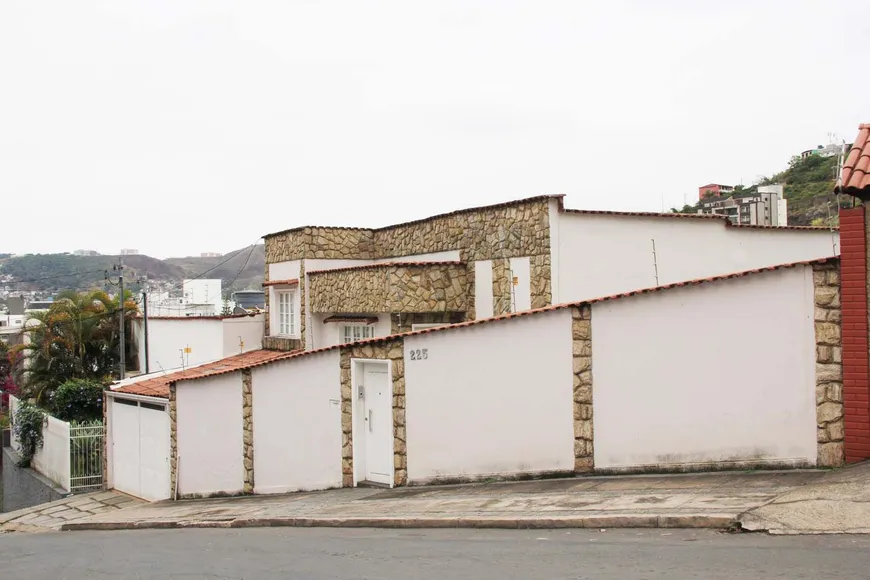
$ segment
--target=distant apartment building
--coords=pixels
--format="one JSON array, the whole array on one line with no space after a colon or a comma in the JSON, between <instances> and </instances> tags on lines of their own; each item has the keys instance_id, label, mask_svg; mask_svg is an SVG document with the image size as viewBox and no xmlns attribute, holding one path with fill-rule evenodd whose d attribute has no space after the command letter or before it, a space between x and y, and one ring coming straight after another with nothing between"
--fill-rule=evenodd
<instances>
[{"instance_id":1,"label":"distant apartment building","mask_svg":"<svg viewBox=\"0 0 870 580\"><path fill-rule=\"evenodd\" d=\"M712 184L703 185L698 188L699 194L699 199L702 200L706 197L710 196L715 197L719 197L733 193L735 187L731 186L711 183Z\"/></svg>"},{"instance_id":2,"label":"distant apartment building","mask_svg":"<svg viewBox=\"0 0 870 580\"><path fill-rule=\"evenodd\" d=\"M190 279L184 280L181 296L174 295L169 292L156 292L149 295L148 301L149 315L154 316L168 317L213 316L221 314L223 307L221 279Z\"/></svg>"},{"instance_id":3,"label":"distant apartment building","mask_svg":"<svg viewBox=\"0 0 870 580\"><path fill-rule=\"evenodd\" d=\"M700 205L699 214L725 215L732 223L739 225L782 226L788 226L787 209L787 201L784 197L783 187L780 183L775 185L757 187L757 192L749 195L736 195L725 198L718 197L702 199Z\"/></svg>"},{"instance_id":4,"label":"distant apartment building","mask_svg":"<svg viewBox=\"0 0 870 580\"><path fill-rule=\"evenodd\" d=\"M202 252L200 255L201 258L209 258L220 257L224 255L219 252Z\"/></svg>"},{"instance_id":5,"label":"distant apartment building","mask_svg":"<svg viewBox=\"0 0 870 580\"><path fill-rule=\"evenodd\" d=\"M126 248L120 250L120 255L138 255L140 250L136 249L132 249Z\"/></svg>"},{"instance_id":6,"label":"distant apartment building","mask_svg":"<svg viewBox=\"0 0 870 580\"><path fill-rule=\"evenodd\" d=\"M74 257L75 256L96 256L101 255L96 251L92 250L78 249L73 252Z\"/></svg>"}]
</instances>

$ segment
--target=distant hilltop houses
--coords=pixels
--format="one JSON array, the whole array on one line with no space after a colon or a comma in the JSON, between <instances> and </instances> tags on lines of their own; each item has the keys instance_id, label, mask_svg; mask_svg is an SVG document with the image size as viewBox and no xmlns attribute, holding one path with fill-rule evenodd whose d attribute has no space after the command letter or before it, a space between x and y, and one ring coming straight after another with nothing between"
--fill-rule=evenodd
<instances>
[{"instance_id":1,"label":"distant hilltop houses","mask_svg":"<svg viewBox=\"0 0 870 580\"><path fill-rule=\"evenodd\" d=\"M757 187L754 192L743 194L736 192L734 186L710 183L699 187L699 205L698 214L719 215L727 217L732 223L739 225L766 226L788 226L787 207L787 201L784 197L783 184L777 184Z\"/></svg>"}]
</instances>

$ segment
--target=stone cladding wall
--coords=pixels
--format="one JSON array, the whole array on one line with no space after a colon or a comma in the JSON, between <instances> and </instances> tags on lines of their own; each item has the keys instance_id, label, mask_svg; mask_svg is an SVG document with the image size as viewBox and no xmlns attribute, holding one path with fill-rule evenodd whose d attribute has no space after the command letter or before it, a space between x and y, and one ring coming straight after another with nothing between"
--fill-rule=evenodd
<instances>
[{"instance_id":1,"label":"stone cladding wall","mask_svg":"<svg viewBox=\"0 0 870 580\"><path fill-rule=\"evenodd\" d=\"M307 258L328 259L380 259L456 250L460 251L460 260L465 263L468 298L465 305L466 319L474 319L474 260L494 260L494 283L495 315L510 312L510 282L504 258L530 256L531 265L531 302L533 309L547 306L552 302L550 248L549 199L537 199L518 203L465 211L375 230L347 228L304 227L265 237L266 264L299 259L303 261ZM305 321L304 311L301 320Z\"/></svg>"},{"instance_id":2,"label":"stone cladding wall","mask_svg":"<svg viewBox=\"0 0 870 580\"><path fill-rule=\"evenodd\" d=\"M816 360L816 382L818 467L835 467L843 465L845 461L844 439L845 435L843 384L842 335L840 281L838 264L819 264L813 267L815 314Z\"/></svg>"},{"instance_id":3,"label":"stone cladding wall","mask_svg":"<svg viewBox=\"0 0 870 580\"><path fill-rule=\"evenodd\" d=\"M322 272L310 275L310 305L312 312L367 313L392 312L464 312L471 300L469 296L468 271L464 264L440 264L415 266L385 265L376 267Z\"/></svg>"},{"instance_id":4,"label":"stone cladding wall","mask_svg":"<svg viewBox=\"0 0 870 580\"><path fill-rule=\"evenodd\" d=\"M243 403L242 409L243 421L243 457L244 475L243 492L246 494L254 494L254 445L252 401L253 394L252 387L252 374L250 369L246 369L242 371L242 381Z\"/></svg>"},{"instance_id":5,"label":"stone cladding wall","mask_svg":"<svg viewBox=\"0 0 870 580\"><path fill-rule=\"evenodd\" d=\"M573 379L573 399L575 472L590 472L594 470L593 396L591 307L587 304L572 309Z\"/></svg>"},{"instance_id":6,"label":"stone cladding wall","mask_svg":"<svg viewBox=\"0 0 870 580\"><path fill-rule=\"evenodd\" d=\"M352 417L353 401L353 389L351 379L351 358L391 360L392 386L394 473L394 485L398 486L407 485L406 427L405 418L405 385L403 343L401 338L384 343L352 345L341 349L340 362L342 451L342 486L353 487L353 421Z\"/></svg>"},{"instance_id":7,"label":"stone cladding wall","mask_svg":"<svg viewBox=\"0 0 870 580\"><path fill-rule=\"evenodd\" d=\"M175 383L170 383L169 406L170 430L170 497L174 499L177 485L177 459L178 455L177 450L177 400L176 387Z\"/></svg>"}]
</instances>

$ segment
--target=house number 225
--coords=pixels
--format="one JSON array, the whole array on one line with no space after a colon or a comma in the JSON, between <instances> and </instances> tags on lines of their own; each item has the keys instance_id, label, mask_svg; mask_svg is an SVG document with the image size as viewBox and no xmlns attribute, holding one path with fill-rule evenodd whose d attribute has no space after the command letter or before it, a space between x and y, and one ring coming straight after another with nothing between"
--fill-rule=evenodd
<instances>
[{"instance_id":1,"label":"house number 225","mask_svg":"<svg viewBox=\"0 0 870 580\"><path fill-rule=\"evenodd\" d=\"M428 349L410 349L410 357L411 361L424 360L428 359Z\"/></svg>"}]
</instances>

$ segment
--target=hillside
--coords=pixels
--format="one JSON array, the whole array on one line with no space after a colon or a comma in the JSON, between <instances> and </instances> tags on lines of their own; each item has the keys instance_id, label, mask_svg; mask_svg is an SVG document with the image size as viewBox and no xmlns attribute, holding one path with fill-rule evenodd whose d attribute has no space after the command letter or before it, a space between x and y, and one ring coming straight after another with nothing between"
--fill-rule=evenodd
<instances>
[{"instance_id":1,"label":"hillside","mask_svg":"<svg viewBox=\"0 0 870 580\"><path fill-rule=\"evenodd\" d=\"M837 197L833 192L836 182L837 157L825 157L814 155L801 159L793 159L787 169L770 176L749 187L736 186L735 196L749 195L756 193L757 187L763 185L784 184L784 197L788 200L788 211L789 225L797 225L834 226L838 225ZM698 204L671 210L677 213L697 213ZM842 197L840 202L844 207L851 201Z\"/></svg>"},{"instance_id":2,"label":"hillside","mask_svg":"<svg viewBox=\"0 0 870 580\"><path fill-rule=\"evenodd\" d=\"M251 249L250 247L228 253L221 257L212 257L208 258L196 257L170 258L164 261L169 266L180 268L184 273L185 278L197 276L204 272L209 272L203 278L221 278L225 288L236 277L231 289L236 290L251 288L260 289L264 278L265 266L265 258L264 245L258 244Z\"/></svg>"},{"instance_id":3,"label":"hillside","mask_svg":"<svg viewBox=\"0 0 870 580\"><path fill-rule=\"evenodd\" d=\"M161 260L144 255L123 256L126 279L131 282L143 278L154 281L179 282L186 278L221 278L225 290L235 290L249 288L260 288L265 268L263 245L258 245L231 252L221 257L207 258L190 257ZM0 259L0 279L6 279L0 285L16 291L36 291L52 293L67 289L104 288L106 271L114 277L113 267L118 263L118 256L79 256L64 254L31 254Z\"/></svg>"}]
</instances>

